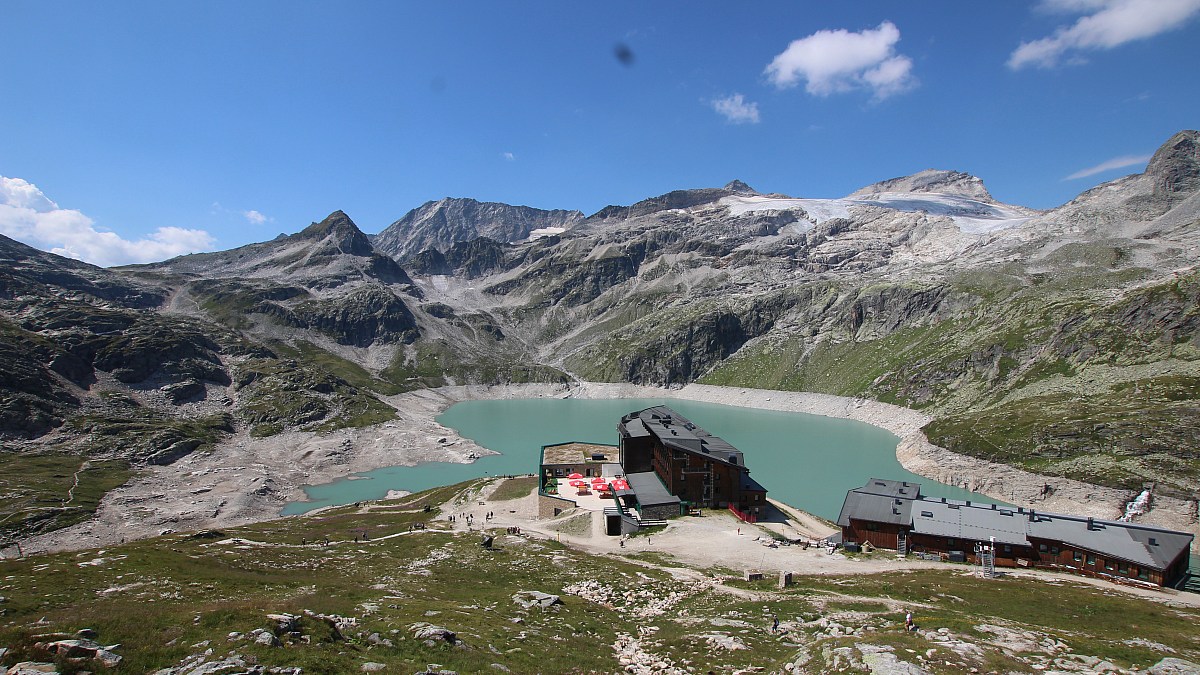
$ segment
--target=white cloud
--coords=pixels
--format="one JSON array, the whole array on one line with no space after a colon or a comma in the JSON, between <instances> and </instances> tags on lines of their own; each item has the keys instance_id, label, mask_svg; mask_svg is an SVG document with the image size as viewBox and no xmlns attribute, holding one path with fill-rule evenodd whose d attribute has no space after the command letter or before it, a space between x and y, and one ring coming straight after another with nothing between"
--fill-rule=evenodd
<instances>
[{"instance_id":1,"label":"white cloud","mask_svg":"<svg viewBox=\"0 0 1200 675\"><path fill-rule=\"evenodd\" d=\"M757 103L745 101L743 95L738 93L713 101L712 106L715 111L725 117L728 122L735 124L751 123L756 125L760 119Z\"/></svg>"},{"instance_id":2,"label":"white cloud","mask_svg":"<svg viewBox=\"0 0 1200 675\"><path fill-rule=\"evenodd\" d=\"M1200 0L1049 0L1041 5L1045 10L1075 13L1088 12L1071 25L1060 27L1051 36L1021 44L1010 56L1007 66L1015 71L1028 66L1047 68L1056 66L1065 59L1069 62L1083 61L1080 52L1112 49L1128 42L1148 38L1179 27L1200 11Z\"/></svg>"},{"instance_id":3,"label":"white cloud","mask_svg":"<svg viewBox=\"0 0 1200 675\"><path fill-rule=\"evenodd\" d=\"M274 219L267 216L256 210L249 210L241 212L248 222L257 225L261 225L268 222L274 222Z\"/></svg>"},{"instance_id":4,"label":"white cloud","mask_svg":"<svg viewBox=\"0 0 1200 675\"><path fill-rule=\"evenodd\" d=\"M1150 160L1153 155L1142 155L1134 156L1130 155L1113 158L1094 166L1080 170L1066 177L1064 180L1073 180L1087 177L1108 171L1127 167L1136 166L1144 164Z\"/></svg>"},{"instance_id":5,"label":"white cloud","mask_svg":"<svg viewBox=\"0 0 1200 675\"><path fill-rule=\"evenodd\" d=\"M515 161L516 158L514 153L510 152L505 152L501 154L503 158L508 161Z\"/></svg>"},{"instance_id":6,"label":"white cloud","mask_svg":"<svg viewBox=\"0 0 1200 675\"><path fill-rule=\"evenodd\" d=\"M97 230L93 221L79 210L61 208L34 185L22 179L0 176L0 233L41 249L101 266L157 261L183 254L211 249L216 240L205 231L173 227L161 227L147 237L139 240L127 240L114 233Z\"/></svg>"},{"instance_id":7,"label":"white cloud","mask_svg":"<svg viewBox=\"0 0 1200 675\"><path fill-rule=\"evenodd\" d=\"M900 30L888 20L875 28L853 33L844 29L824 30L794 41L766 67L765 72L771 82L778 88L794 87L803 79L807 93L823 96L864 88L872 91L876 98L882 99L915 86L916 81L912 75L912 60L895 52L895 46L900 38Z\"/></svg>"}]
</instances>

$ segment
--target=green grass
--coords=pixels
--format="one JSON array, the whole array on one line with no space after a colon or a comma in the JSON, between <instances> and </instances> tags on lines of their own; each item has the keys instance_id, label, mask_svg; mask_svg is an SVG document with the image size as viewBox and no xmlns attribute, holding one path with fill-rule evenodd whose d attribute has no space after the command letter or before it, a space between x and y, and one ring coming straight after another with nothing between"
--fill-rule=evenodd
<instances>
[{"instance_id":1,"label":"green grass","mask_svg":"<svg viewBox=\"0 0 1200 675\"><path fill-rule=\"evenodd\" d=\"M275 342L269 344L273 349L288 357L297 359L323 370L357 388L385 395L401 393L404 389L393 382L374 377L370 372L358 364L341 357L304 340L298 340L292 345Z\"/></svg>"},{"instance_id":2,"label":"green grass","mask_svg":"<svg viewBox=\"0 0 1200 675\"><path fill-rule=\"evenodd\" d=\"M357 388L331 373L296 360L258 358L245 360L236 367L235 381L244 394L246 400L237 413L240 420L250 428L251 435L261 437L277 434L288 428L297 428L308 431L329 431L347 427L367 426L394 419L395 411L370 393Z\"/></svg>"},{"instance_id":3,"label":"green grass","mask_svg":"<svg viewBox=\"0 0 1200 675\"><path fill-rule=\"evenodd\" d=\"M1075 651L1142 668L1162 657L1145 647L1122 642L1132 635L1150 636L1183 658L1200 659L1193 632L1200 612L1147 601L1108 589L1073 583L1007 578L982 582L956 568L841 577L798 575L786 590L776 591L773 578L760 582L726 581L715 586L671 574L680 563L657 551L595 557L547 540L499 535L491 552L480 547L476 536L442 531L438 505L473 500L482 483L474 481L382 502L372 502L215 532L177 534L115 547L0 561L0 592L6 599L0 619L0 643L12 648L3 665L46 656L34 647L38 634L94 628L103 644L120 643L124 662L113 672L150 673L212 648L218 657L233 651L268 667L301 667L308 673L355 673L366 660L387 664L388 672L415 671L432 662L460 672L488 672L496 662L515 672L611 672L619 669L612 646L620 634L641 638L643 650L682 667L728 672L753 666L777 673L806 649L818 670L832 663L835 648L863 643L890 647L909 663L935 645L901 629L902 607L912 608L923 630L946 628L982 646L984 657L964 659L941 647L926 669L938 674L992 666L1024 672L1030 662L985 644L981 624L1006 625L1063 640ZM340 641L324 623L307 617L299 621L304 640L285 637L283 647L266 647L226 636L272 626L267 613L303 614L304 610L356 618ZM455 631L463 646L427 645L412 638L410 625L426 621ZM525 610L511 598L522 589L560 594L564 603L556 610ZM851 638L829 638L814 621L821 618L871 629ZM596 583L607 600L597 604L567 591L576 582ZM748 649L728 651L710 648L703 635L736 637ZM768 631L772 615L778 615L786 630L778 635ZM374 634L393 643L389 647L367 639ZM408 532L418 522L429 528Z\"/></svg>"},{"instance_id":4,"label":"green grass","mask_svg":"<svg viewBox=\"0 0 1200 675\"><path fill-rule=\"evenodd\" d=\"M42 455L5 453L0 453L0 543L6 546L32 533L49 531L73 525L91 518L105 494L128 481L132 474L128 463L120 460L89 460L76 456L56 454ZM74 480L78 474L78 486Z\"/></svg>"},{"instance_id":5,"label":"green grass","mask_svg":"<svg viewBox=\"0 0 1200 675\"><path fill-rule=\"evenodd\" d=\"M496 501L504 501L518 499L528 496L537 486L539 480L535 477L524 477L520 478L513 478L505 480L492 494L490 499Z\"/></svg>"}]
</instances>

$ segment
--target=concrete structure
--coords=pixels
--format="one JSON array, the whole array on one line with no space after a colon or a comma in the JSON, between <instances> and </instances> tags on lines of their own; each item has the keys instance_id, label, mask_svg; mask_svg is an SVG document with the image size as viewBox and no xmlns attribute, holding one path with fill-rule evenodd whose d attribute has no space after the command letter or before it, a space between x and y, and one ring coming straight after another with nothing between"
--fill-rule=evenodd
<instances>
[{"instance_id":1,"label":"concrete structure","mask_svg":"<svg viewBox=\"0 0 1200 675\"><path fill-rule=\"evenodd\" d=\"M742 452L724 440L705 431L669 407L657 406L623 416L617 427L620 438L620 453L626 473L630 476L652 472L661 482L667 494L679 497L681 507L729 508L742 518L754 522L766 504L766 489L750 477Z\"/></svg>"},{"instance_id":2,"label":"concrete structure","mask_svg":"<svg viewBox=\"0 0 1200 675\"><path fill-rule=\"evenodd\" d=\"M1139 581L1159 586L1170 585L1186 575L1192 534L1121 521L1112 521L1050 513L1003 505L921 496L919 484L892 480L872 479L866 485L848 492L838 519L844 544L870 544L903 552L933 552L953 560L976 562L981 547L994 547L994 565L1000 567L1041 567L1118 580Z\"/></svg>"},{"instance_id":3,"label":"concrete structure","mask_svg":"<svg viewBox=\"0 0 1200 675\"><path fill-rule=\"evenodd\" d=\"M621 474L619 450L616 446L576 442L568 442L543 446L539 472L539 517L552 517L577 506L569 486L569 475L578 474L588 479L599 476L610 478Z\"/></svg>"}]
</instances>

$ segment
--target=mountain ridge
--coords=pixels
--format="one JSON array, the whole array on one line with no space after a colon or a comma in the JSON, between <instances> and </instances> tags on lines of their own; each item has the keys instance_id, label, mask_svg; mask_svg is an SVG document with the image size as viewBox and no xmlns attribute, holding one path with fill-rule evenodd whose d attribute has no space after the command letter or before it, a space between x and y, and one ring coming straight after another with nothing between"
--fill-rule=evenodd
<instances>
[{"instance_id":1,"label":"mountain ridge","mask_svg":"<svg viewBox=\"0 0 1200 675\"><path fill-rule=\"evenodd\" d=\"M444 199L391 234L413 233L386 253L341 210L293 234L239 248L106 271L0 241L0 254L13 261L0 279L0 345L5 351L0 393L6 403L2 434L30 451L64 450L164 463L243 431L253 436L380 423L392 415L387 395L443 385L582 379L673 386L691 382L798 390L877 399L919 409L935 418L929 437L957 452L1126 489L1153 483L1162 494L1200 494L1200 273L1200 200L1194 130L1169 138L1143 173L1111 181L1045 213L997 203L970 174L938 171L875 183L853 199L823 200L760 194L738 180L721 187L674 191L591 215L561 211L550 220L505 220L515 212L464 199L455 203L474 218L441 233L429 229L453 216ZM488 222L509 232L510 242L479 234ZM532 224L570 225L534 238Z\"/></svg>"}]
</instances>

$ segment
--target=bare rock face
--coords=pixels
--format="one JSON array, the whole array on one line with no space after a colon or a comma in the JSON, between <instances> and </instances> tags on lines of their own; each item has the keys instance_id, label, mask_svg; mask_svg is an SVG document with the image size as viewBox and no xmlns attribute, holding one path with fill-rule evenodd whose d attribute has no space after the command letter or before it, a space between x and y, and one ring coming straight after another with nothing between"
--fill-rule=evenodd
<instances>
[{"instance_id":1,"label":"bare rock face","mask_svg":"<svg viewBox=\"0 0 1200 675\"><path fill-rule=\"evenodd\" d=\"M945 170L927 169L912 175L890 179L867 186L851 194L850 197L863 197L886 192L931 193L939 193L964 196L987 202L995 202L980 178L963 172Z\"/></svg>"},{"instance_id":2,"label":"bare rock face","mask_svg":"<svg viewBox=\"0 0 1200 675\"><path fill-rule=\"evenodd\" d=\"M583 219L580 211L558 210L547 210L460 198L447 198L429 202L413 210L372 238L375 249L399 260L432 248L444 252L458 242L468 242L483 236L498 242L512 243L528 239L535 230L556 229L568 229Z\"/></svg>"},{"instance_id":3,"label":"bare rock face","mask_svg":"<svg viewBox=\"0 0 1200 675\"><path fill-rule=\"evenodd\" d=\"M1156 195L1176 195L1194 192L1200 189L1200 131L1192 130L1183 130L1171 137L1153 156L1147 166L1145 173L1153 179L1153 187Z\"/></svg>"}]
</instances>

